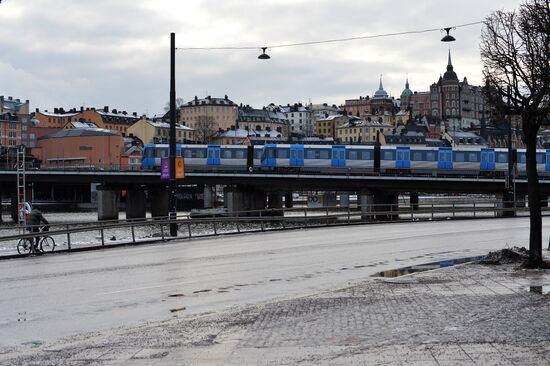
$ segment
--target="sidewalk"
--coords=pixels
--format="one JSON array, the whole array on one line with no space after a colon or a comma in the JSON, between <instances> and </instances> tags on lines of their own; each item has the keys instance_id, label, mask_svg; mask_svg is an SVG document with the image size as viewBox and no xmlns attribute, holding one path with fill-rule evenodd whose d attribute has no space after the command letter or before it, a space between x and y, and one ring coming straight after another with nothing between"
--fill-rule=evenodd
<instances>
[{"instance_id":1,"label":"sidewalk","mask_svg":"<svg viewBox=\"0 0 550 366\"><path fill-rule=\"evenodd\" d=\"M182 314L170 320L129 329L121 329L100 335L21 352L15 358L9 353L0 356L0 364L52 365L272 365L550 365L550 295L544 293L550 288L550 271L527 271L514 269L514 265L491 266L469 264L393 278L369 278L357 286L307 297L265 304L189 319Z\"/></svg>"}]
</instances>

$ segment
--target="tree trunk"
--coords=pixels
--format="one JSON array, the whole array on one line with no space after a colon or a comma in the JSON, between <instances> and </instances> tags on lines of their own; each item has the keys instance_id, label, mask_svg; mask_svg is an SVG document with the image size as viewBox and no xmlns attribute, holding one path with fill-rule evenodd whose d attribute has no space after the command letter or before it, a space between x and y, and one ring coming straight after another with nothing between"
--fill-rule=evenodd
<instances>
[{"instance_id":1,"label":"tree trunk","mask_svg":"<svg viewBox=\"0 0 550 366\"><path fill-rule=\"evenodd\" d=\"M542 267L542 225L541 206L539 182L536 166L536 131L527 131L533 128L526 129L524 121L524 127L526 147L526 163L528 183L528 199L530 215L529 257L529 267Z\"/></svg>"}]
</instances>

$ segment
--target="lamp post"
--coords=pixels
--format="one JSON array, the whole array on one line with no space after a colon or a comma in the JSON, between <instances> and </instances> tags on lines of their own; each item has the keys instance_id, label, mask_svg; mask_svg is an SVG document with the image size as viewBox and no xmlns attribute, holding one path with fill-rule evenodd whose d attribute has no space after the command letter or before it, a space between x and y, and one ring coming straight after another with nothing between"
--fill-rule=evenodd
<instances>
[{"instance_id":1,"label":"lamp post","mask_svg":"<svg viewBox=\"0 0 550 366\"><path fill-rule=\"evenodd\" d=\"M177 231L176 214L177 210L176 197L176 102L175 79L175 33L171 33L170 60L170 108L169 153L170 170L169 189L169 208L170 230L170 236L177 236Z\"/></svg>"}]
</instances>

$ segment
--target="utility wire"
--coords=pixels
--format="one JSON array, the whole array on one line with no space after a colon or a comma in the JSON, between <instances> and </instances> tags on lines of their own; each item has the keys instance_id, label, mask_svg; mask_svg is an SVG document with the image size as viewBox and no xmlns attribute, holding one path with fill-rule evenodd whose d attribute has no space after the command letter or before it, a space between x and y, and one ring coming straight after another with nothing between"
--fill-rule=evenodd
<instances>
[{"instance_id":1,"label":"utility wire","mask_svg":"<svg viewBox=\"0 0 550 366\"><path fill-rule=\"evenodd\" d=\"M444 28L430 28L432 29L417 30L382 34L359 36L354 37L330 39L324 40L304 42L284 44L278 44L269 46L265 46L268 49L292 47L301 46L322 44L353 41L359 40L379 38L396 36L413 34L417 34L438 31L442 31ZM183 47L175 48L178 50L251 50L262 49L264 46L228 46L226 47ZM453 29L471 26L484 23L482 21L467 23L450 27Z\"/></svg>"}]
</instances>

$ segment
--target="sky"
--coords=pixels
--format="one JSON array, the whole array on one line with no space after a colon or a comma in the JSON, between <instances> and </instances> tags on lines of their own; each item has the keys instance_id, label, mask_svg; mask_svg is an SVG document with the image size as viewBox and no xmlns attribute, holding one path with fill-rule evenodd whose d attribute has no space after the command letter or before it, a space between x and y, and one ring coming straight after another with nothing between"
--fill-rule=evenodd
<instances>
[{"instance_id":1,"label":"sky","mask_svg":"<svg viewBox=\"0 0 550 366\"><path fill-rule=\"evenodd\" d=\"M259 60L260 47L265 46L440 28L481 21L494 10L512 10L520 6L521 0L394 0L390 1L354 0L343 1L327 0L77 0L3 0L0 4L0 95L29 100L32 109L51 110L55 107L108 107L151 116L163 112L169 98L170 32L176 32L176 47L258 47L251 50L177 50L176 55L176 95L185 101L206 96L221 97L226 95L235 102L259 108L268 104L318 103L343 104L345 100L373 94L378 88L381 74L384 88L392 96L399 98L408 75L411 91L425 91L445 72L449 46L455 71L461 80L466 76L470 84L482 85L482 66L479 54L481 24L450 30L456 42L444 43L440 41L444 34L439 31L390 37L295 47L267 49L271 60Z\"/></svg>"}]
</instances>

